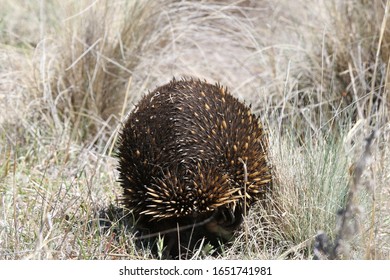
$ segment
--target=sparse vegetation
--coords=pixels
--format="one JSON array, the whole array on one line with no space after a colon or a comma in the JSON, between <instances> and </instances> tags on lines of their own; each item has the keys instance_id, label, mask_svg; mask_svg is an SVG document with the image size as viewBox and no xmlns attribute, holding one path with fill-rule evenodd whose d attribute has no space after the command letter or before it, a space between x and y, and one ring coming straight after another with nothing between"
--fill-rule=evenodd
<instances>
[{"instance_id":1,"label":"sparse vegetation","mask_svg":"<svg viewBox=\"0 0 390 280\"><path fill-rule=\"evenodd\" d=\"M246 230L239 231L233 244L224 248L222 255L215 256L207 245L194 254L194 258L255 259L310 259L322 248L324 258L390 259L390 170L389 81L390 39L389 0L250 1L188 1L107 1L14 1L0 0L0 233L0 259L136 259L153 258L150 248L139 241L131 230L132 216L120 209L117 200L121 193L116 169L115 146L118 128L126 114L143 94L168 81L173 77L194 76L228 86L232 94L249 103L267 126L270 139L270 156L274 172L274 190L267 209L258 204L250 211L244 224ZM374 129L377 133L370 145L368 157L365 140ZM332 250L342 236L342 251ZM338 223L347 218L346 234ZM328 240L318 238L318 232L325 232ZM348 206L354 215L344 217ZM350 200L351 186L354 192Z\"/></svg>"}]
</instances>

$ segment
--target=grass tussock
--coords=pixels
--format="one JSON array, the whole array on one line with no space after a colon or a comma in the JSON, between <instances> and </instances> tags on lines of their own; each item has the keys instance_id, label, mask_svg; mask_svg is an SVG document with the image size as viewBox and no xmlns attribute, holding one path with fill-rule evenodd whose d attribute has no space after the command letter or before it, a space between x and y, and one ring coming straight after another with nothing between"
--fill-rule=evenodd
<instances>
[{"instance_id":1,"label":"grass tussock","mask_svg":"<svg viewBox=\"0 0 390 280\"><path fill-rule=\"evenodd\" d=\"M193 76L227 85L235 96L252 104L252 109L261 116L270 133L270 155L274 179L273 191L266 206L256 205L249 212L241 231L237 232L236 239L217 256L203 243L191 258L266 259L310 259L320 254L326 258L389 259L390 159L389 95L390 83L389 59L390 55L389 0L364 1L259 1L67 1L0 1L0 226L0 259L133 259L154 258L149 246L139 241L131 230L132 220L131 213L122 212L116 200L122 194L117 182L116 161L114 154L117 129L126 114L143 94L174 77ZM366 139L374 129L376 133L367 154ZM346 209L352 209L351 215L345 217ZM356 170L360 170L358 184L356 180ZM343 229L343 218L348 226Z\"/></svg>"},{"instance_id":2,"label":"grass tussock","mask_svg":"<svg viewBox=\"0 0 390 280\"><path fill-rule=\"evenodd\" d=\"M40 43L37 49L36 62L39 79L35 81L37 90L36 94L49 102L50 114L60 122L67 118L71 121L73 133L82 140L88 137L90 133L94 133L104 125L117 123L123 115L127 104L131 99L129 93L135 69L139 63L143 52L150 46L155 25L154 19L159 5L146 1L136 1L112 3L112 1L101 1L92 3L82 2L72 2L63 7L64 15L57 29L62 31L63 35L59 38L44 38ZM44 11L45 15L50 11ZM46 6L42 9L50 8Z\"/></svg>"}]
</instances>

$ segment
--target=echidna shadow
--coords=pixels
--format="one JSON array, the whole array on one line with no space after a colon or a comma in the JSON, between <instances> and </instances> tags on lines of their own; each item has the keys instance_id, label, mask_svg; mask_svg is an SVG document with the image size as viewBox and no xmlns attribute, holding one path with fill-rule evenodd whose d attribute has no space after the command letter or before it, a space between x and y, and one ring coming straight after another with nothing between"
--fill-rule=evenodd
<instances>
[{"instance_id":1,"label":"echidna shadow","mask_svg":"<svg viewBox=\"0 0 390 280\"><path fill-rule=\"evenodd\" d=\"M210 244L216 248L221 244L229 241L242 222L244 210L248 210L255 201L263 200L271 185L271 173L267 158L268 144L267 137L259 118L255 116L247 106L229 93L224 87L193 79L173 80L167 84L157 88L142 98L138 104L125 121L120 136L118 146L119 170L119 181L123 189L122 205L131 211L137 221L136 226L140 237L149 240L160 236L164 237L164 255L169 258L179 258L183 253L187 254L202 242Z\"/></svg>"}]
</instances>

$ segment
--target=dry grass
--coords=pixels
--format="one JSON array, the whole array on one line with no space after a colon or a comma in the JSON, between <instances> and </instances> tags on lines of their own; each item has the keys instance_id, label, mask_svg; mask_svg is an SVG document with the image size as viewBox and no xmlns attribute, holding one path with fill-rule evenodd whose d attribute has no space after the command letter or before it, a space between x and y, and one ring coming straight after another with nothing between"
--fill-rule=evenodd
<instances>
[{"instance_id":1,"label":"dry grass","mask_svg":"<svg viewBox=\"0 0 390 280\"><path fill-rule=\"evenodd\" d=\"M247 223L250 234L239 232L232 246L226 248L221 258L310 259L314 256L315 237L319 231L326 232L330 243L339 237L338 212L345 207L355 165L365 150L365 139L374 128L379 133L370 148L371 160L363 171L354 199L355 215L349 219L349 230L343 257L358 259L390 259L390 253L390 180L389 73L390 41L389 0L275 1L107 1L12 1L0 0L0 212L0 259L80 259L153 258L149 248L139 249L127 222L132 216L123 217L115 202L121 192L117 181L116 160L113 155L117 129L121 120L143 94L175 76L195 76L227 85L233 94L251 104L270 129L270 156L274 170L275 185L268 210L258 205L249 212ZM198 251L193 258L213 258L210 254Z\"/></svg>"}]
</instances>

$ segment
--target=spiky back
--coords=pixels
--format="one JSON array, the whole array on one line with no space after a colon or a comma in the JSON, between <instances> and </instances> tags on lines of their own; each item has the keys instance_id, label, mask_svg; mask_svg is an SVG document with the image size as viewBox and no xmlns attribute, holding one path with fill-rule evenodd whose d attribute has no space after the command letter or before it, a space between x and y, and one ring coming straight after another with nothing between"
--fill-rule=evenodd
<instances>
[{"instance_id":1,"label":"spiky back","mask_svg":"<svg viewBox=\"0 0 390 280\"><path fill-rule=\"evenodd\" d=\"M226 88L191 79L178 81L174 80L148 94L142 99L126 121L120 135L119 152L119 162L120 180L124 190L123 202L137 214L149 220L159 220L167 218L196 217L205 213L209 213L222 206L229 208L243 203L245 192L248 204L261 197L271 179L266 157L267 143L262 126L257 117L251 113L250 109L227 92Z\"/></svg>"}]
</instances>

